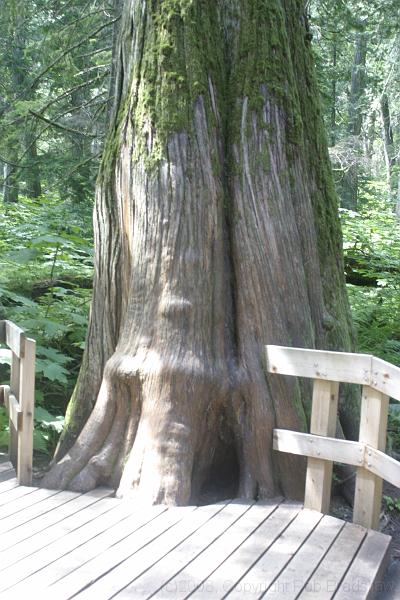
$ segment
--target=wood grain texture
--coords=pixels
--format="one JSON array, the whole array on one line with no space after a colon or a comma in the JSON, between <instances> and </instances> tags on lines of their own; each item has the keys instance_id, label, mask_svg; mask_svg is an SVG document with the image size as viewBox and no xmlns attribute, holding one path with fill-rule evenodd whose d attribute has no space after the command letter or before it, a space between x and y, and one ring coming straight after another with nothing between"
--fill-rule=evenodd
<instances>
[{"instance_id":1,"label":"wood grain texture","mask_svg":"<svg viewBox=\"0 0 400 600\"><path fill-rule=\"evenodd\" d=\"M36 349L36 343L33 339L25 338L24 354L21 360L20 371L19 407L20 407L22 423L18 431L18 448L17 477L21 485L31 485L32 481L33 445L34 412L35 396L35 371Z\"/></svg>"},{"instance_id":2,"label":"wood grain texture","mask_svg":"<svg viewBox=\"0 0 400 600\"><path fill-rule=\"evenodd\" d=\"M343 463L355 466L361 466L364 462L364 455L366 451L366 445L357 442L308 434L286 430L282 430L274 429L274 450L293 453L313 458Z\"/></svg>"},{"instance_id":3,"label":"wood grain texture","mask_svg":"<svg viewBox=\"0 0 400 600\"><path fill-rule=\"evenodd\" d=\"M269 345L265 347L267 370L272 373L330 381L354 383L365 385L370 383L371 379L372 355L309 349L303 348L297 348Z\"/></svg>"},{"instance_id":4,"label":"wood grain texture","mask_svg":"<svg viewBox=\"0 0 400 600\"><path fill-rule=\"evenodd\" d=\"M175 600L186 598L214 600L225 598L258 598L263 594L269 600L303 599L330 600L337 592L339 600L367 600L385 567L390 537L303 508L297 503L284 502L280 499L258 504L236 501L199 507L193 506L170 508L160 506L144 508L109 497L110 491L102 488L84 495L71 492L61 492L19 487L22 492L0 508L12 507L14 502L17 509L0 519L0 595L5 600L18 600L22 597L39 596L45 600L110 600L114 598L168 598ZM348 590L355 590L355 596L348 595Z\"/></svg>"},{"instance_id":5,"label":"wood grain texture","mask_svg":"<svg viewBox=\"0 0 400 600\"><path fill-rule=\"evenodd\" d=\"M342 580L367 534L365 529L357 525L346 523L314 572L309 578L299 596L299 600L331 600L334 596Z\"/></svg>"},{"instance_id":6,"label":"wood grain texture","mask_svg":"<svg viewBox=\"0 0 400 600\"><path fill-rule=\"evenodd\" d=\"M330 516L324 516L314 530L288 564L282 573L277 577L264 596L265 600L277 600L275 599L295 600L310 578L344 526L343 521Z\"/></svg>"},{"instance_id":7,"label":"wood grain texture","mask_svg":"<svg viewBox=\"0 0 400 600\"><path fill-rule=\"evenodd\" d=\"M336 431L338 404L338 395L339 383L330 381L324 381L316 379L314 382L311 415L310 433L322 436L334 437ZM316 510L325 514L329 512L333 466L333 462L313 457L308 459L307 466L304 506L310 509Z\"/></svg>"},{"instance_id":8,"label":"wood grain texture","mask_svg":"<svg viewBox=\"0 0 400 600\"><path fill-rule=\"evenodd\" d=\"M362 600L374 597L379 590L379 584L388 563L391 540L390 536L386 536L374 531L369 531L363 543L340 585L334 600Z\"/></svg>"},{"instance_id":9,"label":"wood grain texture","mask_svg":"<svg viewBox=\"0 0 400 600\"><path fill-rule=\"evenodd\" d=\"M269 590L275 580L282 572L320 521L322 517L320 512L304 509L298 515L290 524L287 528L259 559L245 575L243 578L236 582L232 590L225 596L231 600L249 597L253 589L253 595L260 597L264 593Z\"/></svg>"},{"instance_id":10,"label":"wood grain texture","mask_svg":"<svg viewBox=\"0 0 400 600\"><path fill-rule=\"evenodd\" d=\"M215 593L219 587L221 594L223 590L223 583L217 583L222 574L216 574L217 569L224 564L226 568L226 561L245 544L249 542L252 535L280 505L272 502L267 504L262 503L250 506L248 511L244 514L215 541L210 545L205 547L203 551L173 577L170 576L168 582L155 593L154 598L171 598L172 593L175 600L184 599L191 592L195 592L195 598L205 597L209 599L216 597ZM245 552L242 547L243 555Z\"/></svg>"},{"instance_id":11,"label":"wood grain texture","mask_svg":"<svg viewBox=\"0 0 400 600\"><path fill-rule=\"evenodd\" d=\"M374 389L400 402L400 368L388 362L371 355L302 348L268 345L264 349L267 370L272 373L317 379L368 385Z\"/></svg>"},{"instance_id":12,"label":"wood grain texture","mask_svg":"<svg viewBox=\"0 0 400 600\"><path fill-rule=\"evenodd\" d=\"M361 417L360 424L359 441L367 444L381 451L385 451L386 441L386 435L389 399L387 396L369 386L364 386L362 392ZM361 467L357 469L353 515L353 521L365 527L376 529L378 528L381 505L382 493L382 478Z\"/></svg>"},{"instance_id":13,"label":"wood grain texture","mask_svg":"<svg viewBox=\"0 0 400 600\"><path fill-rule=\"evenodd\" d=\"M26 336L24 331L19 327L10 321L4 321L4 327L3 325L5 331L4 342L12 351L19 359L23 358L25 351L25 346Z\"/></svg>"}]
</instances>

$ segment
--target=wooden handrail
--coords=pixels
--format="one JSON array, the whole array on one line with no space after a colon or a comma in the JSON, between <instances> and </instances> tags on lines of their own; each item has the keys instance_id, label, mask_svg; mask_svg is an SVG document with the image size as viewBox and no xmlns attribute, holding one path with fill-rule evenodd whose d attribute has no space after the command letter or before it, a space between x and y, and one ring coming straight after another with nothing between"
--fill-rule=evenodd
<instances>
[{"instance_id":1,"label":"wooden handrail","mask_svg":"<svg viewBox=\"0 0 400 600\"><path fill-rule=\"evenodd\" d=\"M363 443L328 437L319 436L281 429L274 429L273 449L281 451L313 458L341 463L363 468L384 479L395 486L400 487L400 462L392 458L383 452Z\"/></svg>"},{"instance_id":2,"label":"wooden handrail","mask_svg":"<svg viewBox=\"0 0 400 600\"><path fill-rule=\"evenodd\" d=\"M35 361L36 343L33 339L27 338L23 330L10 321L0 321L0 343L7 345L11 351L11 365L10 386L0 386L0 399L6 406L9 416L10 439L9 444L9 453L10 459L16 471L19 483L23 485L31 485L32 481L33 437L34 411L35 369Z\"/></svg>"},{"instance_id":3,"label":"wooden handrail","mask_svg":"<svg viewBox=\"0 0 400 600\"><path fill-rule=\"evenodd\" d=\"M308 457L304 506L325 513L329 512L333 461L357 466L353 521L368 528L378 528L382 491L382 478L400 487L400 463L385 454L386 435L389 395L400 401L400 368L370 355L346 353L285 347L271 345L266 347L267 370L271 373L304 377L314 379L310 434L274 429L274 449ZM362 384L362 393L359 441L353 442L334 438L337 420L338 382Z\"/></svg>"},{"instance_id":4,"label":"wooden handrail","mask_svg":"<svg viewBox=\"0 0 400 600\"><path fill-rule=\"evenodd\" d=\"M342 352L338 352L268 345L266 349L267 370L272 373L355 384L367 385L380 392L400 402L400 368L385 361L371 355Z\"/></svg>"}]
</instances>

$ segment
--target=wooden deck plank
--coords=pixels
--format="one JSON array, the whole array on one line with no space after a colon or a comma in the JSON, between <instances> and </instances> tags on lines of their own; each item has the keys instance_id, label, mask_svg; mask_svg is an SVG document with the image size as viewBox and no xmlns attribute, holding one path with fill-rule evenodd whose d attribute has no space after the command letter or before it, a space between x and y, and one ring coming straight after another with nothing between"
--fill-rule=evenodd
<instances>
[{"instance_id":1,"label":"wooden deck plank","mask_svg":"<svg viewBox=\"0 0 400 600\"><path fill-rule=\"evenodd\" d=\"M379 581L387 565L388 558L391 541L390 537L381 533L370 530L367 535L351 565L339 587L334 600L366 600L372 597L377 590Z\"/></svg>"},{"instance_id":2,"label":"wooden deck plank","mask_svg":"<svg viewBox=\"0 0 400 600\"><path fill-rule=\"evenodd\" d=\"M218 519L212 519L206 523L180 544L176 547L148 570L120 592L116 597L119 598L129 598L133 596L146 597L152 596L157 590L171 579L174 575L179 573L189 562L201 554L204 550L208 548L243 516L250 508L249 503L238 502L240 503L231 503L218 513ZM172 595L168 592L169 598Z\"/></svg>"},{"instance_id":3,"label":"wooden deck plank","mask_svg":"<svg viewBox=\"0 0 400 600\"><path fill-rule=\"evenodd\" d=\"M279 502L260 503L252 506L228 529L214 542L205 549L175 576L171 578L172 570L168 582L151 598L171 598L172 594L175 600L185 599L191 591L195 590L248 538L268 517L279 506Z\"/></svg>"},{"instance_id":4,"label":"wooden deck plank","mask_svg":"<svg viewBox=\"0 0 400 600\"><path fill-rule=\"evenodd\" d=\"M57 494L59 491L36 488L27 488L34 490L13 501L8 501L7 504L0 507L0 524L9 517L15 515L19 512L38 503L40 503L44 500ZM20 487L15 489L21 489Z\"/></svg>"},{"instance_id":5,"label":"wooden deck plank","mask_svg":"<svg viewBox=\"0 0 400 600\"><path fill-rule=\"evenodd\" d=\"M59 535L65 532L65 523L68 527L70 517L96 503L103 498L107 492L103 490L95 493L91 492L74 498L69 502L60 506L55 510L39 515L32 521L22 524L17 528L13 528L14 522L14 518L10 517L4 521L4 530L1 534L0 539L0 565L4 563L4 555L1 551L30 538L38 534L43 543L49 543ZM29 541L29 548L38 543L38 538ZM9 526L11 523L11 530L5 531Z\"/></svg>"},{"instance_id":6,"label":"wooden deck plank","mask_svg":"<svg viewBox=\"0 0 400 600\"><path fill-rule=\"evenodd\" d=\"M166 511L166 507L162 506L151 507L141 510L125 504L122 511L118 509L109 513L98 522L94 523L98 527L89 535L85 532L85 541L79 544L79 540L75 540L76 546L71 549L71 543L66 546L67 553L63 554L58 560L51 561L16 589L20 595L32 587L37 591L50 588L49 595L58 599L68 592L69 588L65 583L64 578L89 561L109 550L112 552L115 545L132 535ZM50 555L54 555L53 548L49 548ZM61 586L55 585L61 580ZM140 530L139 537L143 533Z\"/></svg>"},{"instance_id":7,"label":"wooden deck plank","mask_svg":"<svg viewBox=\"0 0 400 600\"><path fill-rule=\"evenodd\" d=\"M237 598L241 599L248 597L261 597L269 588L273 582L300 547L307 539L322 518L322 514L316 511L304 509L298 515L282 533L246 574L242 579L236 583L232 589L225 597L232 599Z\"/></svg>"},{"instance_id":8,"label":"wooden deck plank","mask_svg":"<svg viewBox=\"0 0 400 600\"><path fill-rule=\"evenodd\" d=\"M283 598L286 600L295 600L300 591L303 589L306 583L321 561L341 530L344 526L344 522L336 518L329 516L324 516L315 529L283 571L273 583L263 598L266 600L277 600Z\"/></svg>"},{"instance_id":9,"label":"wooden deck plank","mask_svg":"<svg viewBox=\"0 0 400 600\"><path fill-rule=\"evenodd\" d=\"M192 507L175 508L167 511L164 521L171 517L170 524L161 531L147 526L141 535L131 536L110 551L104 553L94 561L85 565L69 578L64 580L65 590L83 590L78 596L80 600L91 598L97 600L107 599L117 593L154 564L195 531L222 510L223 505L211 505L198 508ZM84 590L83 588L92 582L94 584ZM62 595L59 600L71 597ZM69 587L74 579L73 588ZM60 590L64 588L60 581Z\"/></svg>"},{"instance_id":10,"label":"wooden deck plank","mask_svg":"<svg viewBox=\"0 0 400 600\"><path fill-rule=\"evenodd\" d=\"M110 571L132 555L155 540L158 541L159 536L183 519L191 515L195 507L183 507L153 513L154 517L148 523L133 533L127 531L125 536L105 550L89 560L83 560L80 565L63 578L58 580L43 593L43 600L56 598L60 600L69 598Z\"/></svg>"},{"instance_id":11,"label":"wooden deck plank","mask_svg":"<svg viewBox=\"0 0 400 600\"><path fill-rule=\"evenodd\" d=\"M68 519L61 522L57 528L52 528L53 541L49 530L30 538L28 543L21 543L3 552L0 563L0 592L8 588L44 567L51 562L67 553L69 547L75 547L75 543L82 537L86 525L94 527L93 522L104 513L116 508L116 503L111 499L110 503L103 499L76 513Z\"/></svg>"},{"instance_id":12,"label":"wooden deck plank","mask_svg":"<svg viewBox=\"0 0 400 600\"><path fill-rule=\"evenodd\" d=\"M5 510L4 506L11 501L14 505L17 499L21 497L32 493L39 488L21 486L17 485L19 486L12 488L0 495L0 518L2 518Z\"/></svg>"},{"instance_id":13,"label":"wooden deck plank","mask_svg":"<svg viewBox=\"0 0 400 600\"><path fill-rule=\"evenodd\" d=\"M259 558L275 541L280 535L296 517L301 509L301 505L289 503L282 504L273 512L268 517L257 530L256 534L246 539L245 542L206 579L193 594L190 598L201 599L219 600L232 588L233 584L243 576Z\"/></svg>"},{"instance_id":14,"label":"wooden deck plank","mask_svg":"<svg viewBox=\"0 0 400 600\"><path fill-rule=\"evenodd\" d=\"M10 490L16 487L19 485L14 472L13 476L11 476L7 479L2 480L0 483L0 495L6 491Z\"/></svg>"},{"instance_id":15,"label":"wooden deck plank","mask_svg":"<svg viewBox=\"0 0 400 600\"><path fill-rule=\"evenodd\" d=\"M348 568L365 537L367 532L365 528L350 523L346 523L333 544L316 570L308 580L304 589L298 597L300 600L331 600Z\"/></svg>"},{"instance_id":16,"label":"wooden deck plank","mask_svg":"<svg viewBox=\"0 0 400 600\"><path fill-rule=\"evenodd\" d=\"M7 501L0 509L0 597L5 600L18 600L26 595L45 600L97 600L149 598L193 599L258 598L262 596L267 600L366 600L370 597L386 563L390 541L388 536L305 509L299 504L274 502L252 505L238 501L196 508L139 507L110 497L110 490L98 490L82 495L71 492L61 492L27 488L16 494L23 486L1 491ZM9 511L14 504L16 512L2 518L2 509Z\"/></svg>"},{"instance_id":17,"label":"wooden deck plank","mask_svg":"<svg viewBox=\"0 0 400 600\"><path fill-rule=\"evenodd\" d=\"M7 516L9 517L0 521L0 532L1 534L16 528L38 517L46 515L52 510L56 509L63 504L71 501L71 500L80 496L80 494L66 491L61 491L43 499L42 501L26 507L22 510L14 514ZM0 538L0 548L2 545L2 538Z\"/></svg>"}]
</instances>

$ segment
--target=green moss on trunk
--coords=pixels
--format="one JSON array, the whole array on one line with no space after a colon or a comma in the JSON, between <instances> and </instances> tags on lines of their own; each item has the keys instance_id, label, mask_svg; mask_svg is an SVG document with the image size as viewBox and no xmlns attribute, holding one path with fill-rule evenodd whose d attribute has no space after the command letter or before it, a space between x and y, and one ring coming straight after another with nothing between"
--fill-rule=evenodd
<instances>
[{"instance_id":1,"label":"green moss on trunk","mask_svg":"<svg viewBox=\"0 0 400 600\"><path fill-rule=\"evenodd\" d=\"M74 450L87 485L107 478L114 467L116 452L103 440L116 435L108 406L118 398L121 432L130 418L126 439L118 450L121 470L131 449L140 448L128 461L130 472L122 477L124 485L141 485L140 452L150 453L146 419L154 419L154 448L167 448L170 428L150 407L159 403L160 414L173 406L176 437L204 430L210 448L218 448L218 424L224 402L240 464L240 492L248 496L274 494L278 478L287 494L300 491L302 464L289 457L277 457L280 473L275 474L272 457L272 427L304 430L309 416L310 387L284 378L266 377L260 360L264 343L350 350L354 344L344 282L339 222L308 38L303 3L299 0L126 0L121 31L117 108L104 155L98 188L97 211L98 256L93 316L94 325L88 345L94 354L96 339L106 320L108 344L95 379L85 361L68 420L71 438L88 412L78 408L92 378L91 390L99 389L102 375L104 384L96 406L107 426L95 415ZM179 460L165 465L165 454L160 449L157 498L187 498L190 476L200 485L210 459L202 439L193 446L194 434L177 443L187 464L183 477ZM350 433L356 429L355 400L351 395L341 411ZM149 392L150 372L142 357L150 355L161 365L156 387ZM182 427L194 410L192 400L210 416L208 420ZM94 461L85 434L96 441L99 454ZM200 330L204 338L194 350L194 340ZM63 481L78 475L74 472L62 475ZM126 385L129 364L132 368L130 384ZM107 365L112 367L112 379L107 380ZM83 446L89 458L82 458L79 448ZM149 483L154 479L151 470L145 474ZM203 315L196 323L189 315Z\"/></svg>"}]
</instances>

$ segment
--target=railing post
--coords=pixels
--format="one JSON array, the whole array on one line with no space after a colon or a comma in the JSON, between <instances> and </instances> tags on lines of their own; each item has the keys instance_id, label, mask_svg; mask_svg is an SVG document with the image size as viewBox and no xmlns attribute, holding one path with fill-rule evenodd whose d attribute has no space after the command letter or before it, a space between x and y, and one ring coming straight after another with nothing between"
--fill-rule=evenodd
<instances>
[{"instance_id":1,"label":"railing post","mask_svg":"<svg viewBox=\"0 0 400 600\"><path fill-rule=\"evenodd\" d=\"M336 430L338 403L338 395L339 383L335 382L322 380L314 380L311 418L310 433L330 437L335 437ZM324 513L328 513L330 504L332 473L333 462L316 458L308 458L304 506L311 509Z\"/></svg>"},{"instance_id":2,"label":"railing post","mask_svg":"<svg viewBox=\"0 0 400 600\"><path fill-rule=\"evenodd\" d=\"M33 436L34 416L35 371L35 362L36 344L34 340L28 338L25 341L25 351L20 363L20 392L19 401L22 414L22 429L19 433L18 438L18 461L17 472L20 485L31 485L32 481Z\"/></svg>"},{"instance_id":3,"label":"railing post","mask_svg":"<svg viewBox=\"0 0 400 600\"><path fill-rule=\"evenodd\" d=\"M20 360L16 354L12 351L11 358L10 390L10 393L14 395L19 400L20 388ZM10 418L9 423L9 460L17 471L18 455L18 432Z\"/></svg>"},{"instance_id":4,"label":"railing post","mask_svg":"<svg viewBox=\"0 0 400 600\"><path fill-rule=\"evenodd\" d=\"M359 441L367 444L379 450L384 451L386 444L386 434L389 400L388 396L368 386L364 386L362 390L362 398ZM382 492L382 479L360 466L357 470L353 516L353 522L368 528L377 529L379 524L379 520ZM366 458L368 464L368 455Z\"/></svg>"}]
</instances>

